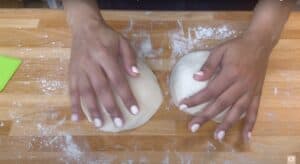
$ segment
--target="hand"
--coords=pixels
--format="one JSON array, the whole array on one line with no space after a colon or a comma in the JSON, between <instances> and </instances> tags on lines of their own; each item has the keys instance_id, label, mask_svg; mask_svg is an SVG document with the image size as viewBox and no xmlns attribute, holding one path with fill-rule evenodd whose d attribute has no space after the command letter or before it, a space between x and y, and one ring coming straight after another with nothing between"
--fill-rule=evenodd
<instances>
[{"instance_id":1,"label":"hand","mask_svg":"<svg viewBox=\"0 0 300 164\"><path fill-rule=\"evenodd\" d=\"M245 35L227 42L214 49L201 70L194 75L194 79L201 81L210 79L213 75L215 76L209 83L205 89L182 101L181 104L191 107L209 101L213 101L203 111L193 118L189 124L189 128L194 132L202 125L224 110L230 107L224 118L223 122L216 129L214 136L220 141L224 138L226 132L233 124L237 122L242 114L246 113L245 123L243 130L243 137L246 142L249 139L256 120L262 89L267 67L269 55L272 49L272 45L267 42L258 39L259 37L254 34L245 34Z\"/></svg>"},{"instance_id":2,"label":"hand","mask_svg":"<svg viewBox=\"0 0 300 164\"><path fill-rule=\"evenodd\" d=\"M103 120L103 110L102 105L110 115L116 127L122 127L125 121L114 97L113 90L118 94L127 108L135 116L139 111L138 105L130 89L125 75L126 73L133 77L137 77L139 73L136 63L135 54L127 40L122 36L103 23L97 23L85 28L77 28L73 33L70 67L70 91L72 107L72 115L71 119L76 122L82 116L80 99L84 102L93 120L96 127L100 127L104 124Z\"/></svg>"}]
</instances>

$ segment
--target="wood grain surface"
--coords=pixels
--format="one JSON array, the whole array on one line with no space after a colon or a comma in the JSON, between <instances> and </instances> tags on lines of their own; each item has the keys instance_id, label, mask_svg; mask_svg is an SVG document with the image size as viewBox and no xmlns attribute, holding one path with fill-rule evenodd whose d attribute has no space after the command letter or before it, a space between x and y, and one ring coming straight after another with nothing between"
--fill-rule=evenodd
<instances>
[{"instance_id":1,"label":"wood grain surface","mask_svg":"<svg viewBox=\"0 0 300 164\"><path fill-rule=\"evenodd\" d=\"M0 95L0 163L139 163L234 163L286 163L289 155L299 156L300 146L300 19L300 13L292 13L279 41L272 53L264 86L258 117L251 142L246 145L240 141L240 131L242 127L242 121L235 125L227 134L223 144L213 140L213 133L216 127L215 122L210 122L204 125L198 133L192 134L187 129L187 122L191 118L172 106L169 98L167 82L171 67L181 55L178 51L192 51L196 49L209 49L226 40L240 35L246 28L251 18L251 13L247 12L164 12L104 11L103 15L111 26L129 38L140 55L144 55L148 63L154 71L158 78L165 97L164 102L153 118L144 126L132 131L115 134L101 132L85 120L75 124L69 120L70 110L68 91L68 66L70 54L71 37L63 11L47 10L0 10L0 54L14 56L22 59L23 63L4 91ZM213 35L198 36L200 28L213 30ZM225 32L218 32L222 27ZM192 47L186 46L191 43Z\"/></svg>"}]
</instances>

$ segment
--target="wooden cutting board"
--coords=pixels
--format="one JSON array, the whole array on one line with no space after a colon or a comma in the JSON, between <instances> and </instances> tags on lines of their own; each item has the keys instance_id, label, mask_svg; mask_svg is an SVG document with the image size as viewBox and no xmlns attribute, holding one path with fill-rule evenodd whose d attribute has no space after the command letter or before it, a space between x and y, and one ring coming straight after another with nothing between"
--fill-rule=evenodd
<instances>
[{"instance_id":1,"label":"wooden cutting board","mask_svg":"<svg viewBox=\"0 0 300 164\"><path fill-rule=\"evenodd\" d=\"M97 130L85 120L75 124L69 120L70 110L68 91L68 65L70 54L71 36L62 11L48 10L0 10L0 54L5 54L21 58L23 63L0 97L0 162L5 163L39 163L43 162L54 163L121 163L287 163L288 156L292 161L295 155L299 157L300 142L300 13L292 13L279 42L272 53L265 82L257 121L253 134L253 139L249 145L245 145L239 140L242 121L234 126L226 135L224 143L217 142L212 138L216 125L213 121L205 124L198 133L192 134L187 129L187 123L190 117L182 113L172 106L169 100L167 82L171 67L182 54L193 49L209 49L226 40L239 35L246 29L252 14L248 12L160 12L104 11L103 15L111 26L131 39L132 43L139 53L145 55L147 61L157 76L165 97L164 102L153 118L144 126L135 130L118 134L104 133Z\"/></svg>"}]
</instances>

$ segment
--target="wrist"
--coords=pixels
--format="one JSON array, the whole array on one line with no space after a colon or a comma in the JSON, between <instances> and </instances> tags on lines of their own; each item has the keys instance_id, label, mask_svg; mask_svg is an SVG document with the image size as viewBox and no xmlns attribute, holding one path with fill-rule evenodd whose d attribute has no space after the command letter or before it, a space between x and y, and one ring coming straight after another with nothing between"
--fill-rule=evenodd
<instances>
[{"instance_id":1,"label":"wrist","mask_svg":"<svg viewBox=\"0 0 300 164\"><path fill-rule=\"evenodd\" d=\"M65 0L64 2L66 14L67 16L67 21L71 29L73 34L87 32L92 29L102 27L106 24L102 16L97 7L95 7L96 3L96 1L90 0L91 1L81 0L74 1L72 0Z\"/></svg>"},{"instance_id":2,"label":"wrist","mask_svg":"<svg viewBox=\"0 0 300 164\"><path fill-rule=\"evenodd\" d=\"M73 35L80 34L86 34L95 31L96 29L100 29L105 27L106 25L105 21L103 19L95 17L83 16L79 18L76 18L76 21L73 21L71 25L70 23L70 27Z\"/></svg>"},{"instance_id":3,"label":"wrist","mask_svg":"<svg viewBox=\"0 0 300 164\"><path fill-rule=\"evenodd\" d=\"M269 48L271 49L275 46L279 39L279 35L274 33L272 30L268 29L257 29L249 28L242 36L244 39L251 40L254 45L260 46L264 46L265 48Z\"/></svg>"}]
</instances>

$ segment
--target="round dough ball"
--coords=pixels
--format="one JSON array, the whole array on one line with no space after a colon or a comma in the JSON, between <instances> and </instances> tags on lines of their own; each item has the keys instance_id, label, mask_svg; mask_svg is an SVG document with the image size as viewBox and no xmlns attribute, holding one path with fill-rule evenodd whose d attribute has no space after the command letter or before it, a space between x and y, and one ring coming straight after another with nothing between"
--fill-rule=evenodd
<instances>
[{"instance_id":1,"label":"round dough ball","mask_svg":"<svg viewBox=\"0 0 300 164\"><path fill-rule=\"evenodd\" d=\"M210 53L209 51L197 51L199 52L194 52L184 56L177 62L173 69L171 73L170 82L169 86L172 99L172 100L177 107L178 107L180 102L184 99L189 97L200 91L206 87L209 81L198 81L194 80L193 75L200 70L203 65L206 61ZM197 106L185 109L183 111L189 114L194 115L200 112L207 106L209 102L205 102L207 103L200 104ZM219 123L223 121L224 116L228 110L228 108L213 118L214 121Z\"/></svg>"},{"instance_id":2,"label":"round dough ball","mask_svg":"<svg viewBox=\"0 0 300 164\"><path fill-rule=\"evenodd\" d=\"M154 74L146 64L142 60L138 60L138 67L140 72L140 76L136 78L131 77L127 76L128 81L132 91L138 103L140 111L137 116L132 115L123 103L119 96L115 96L119 107L124 117L125 123L121 128L116 127L111 119L111 118L103 106L102 107L102 112L104 120L104 125L100 129L101 131L110 132L117 132L129 130L134 129L141 126L147 122L158 110L163 100L163 98L161 90L157 80ZM89 121L92 122L89 112L85 106L83 101L81 100L82 108Z\"/></svg>"}]
</instances>

